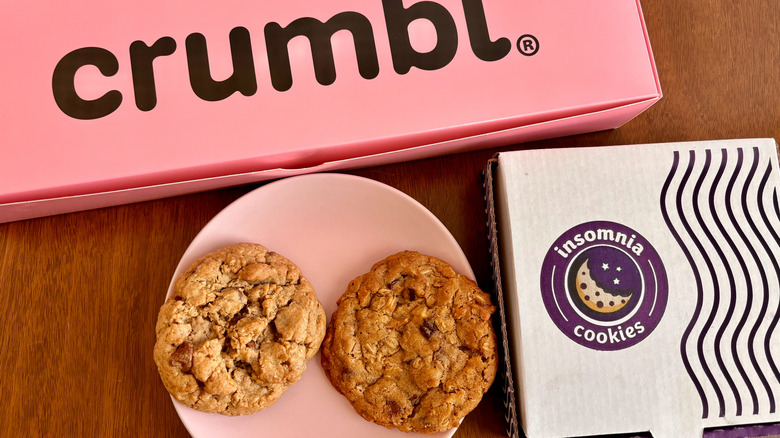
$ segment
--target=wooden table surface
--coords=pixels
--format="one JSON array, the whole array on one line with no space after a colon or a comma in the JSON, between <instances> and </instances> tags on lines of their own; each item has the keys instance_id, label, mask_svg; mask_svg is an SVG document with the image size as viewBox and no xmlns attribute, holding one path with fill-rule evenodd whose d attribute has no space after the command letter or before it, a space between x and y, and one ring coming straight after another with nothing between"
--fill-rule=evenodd
<instances>
[{"instance_id":1,"label":"wooden table surface","mask_svg":"<svg viewBox=\"0 0 780 438\"><path fill-rule=\"evenodd\" d=\"M191 240L218 211L259 184L166 199L0 225L0 436L188 436L157 374L151 355L157 313L176 265ZM664 94L663 100L620 129L346 172L381 181L414 197L440 219L462 246L482 287L492 291L481 178L486 161L497 151L544 147L548 148L751 137L780 137L780 3L776 0L651 0L642 3ZM496 383L456 433L457 438L505 436L500 384Z\"/></svg>"}]
</instances>

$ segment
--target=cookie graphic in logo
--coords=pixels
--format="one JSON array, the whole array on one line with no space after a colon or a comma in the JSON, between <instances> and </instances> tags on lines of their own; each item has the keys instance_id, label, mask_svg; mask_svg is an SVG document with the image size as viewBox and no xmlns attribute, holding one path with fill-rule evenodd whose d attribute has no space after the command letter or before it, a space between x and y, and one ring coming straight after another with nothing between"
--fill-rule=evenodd
<instances>
[{"instance_id":1,"label":"cookie graphic in logo","mask_svg":"<svg viewBox=\"0 0 780 438\"><path fill-rule=\"evenodd\" d=\"M562 234L550 248L542 266L541 284L544 303L551 317L558 327L570 338L581 345L598 350L618 350L634 345L647 337L659 322L667 302L667 282L665 270L658 254L649 242L637 232L618 223L599 221L579 225Z\"/></svg>"},{"instance_id":2,"label":"cookie graphic in logo","mask_svg":"<svg viewBox=\"0 0 780 438\"><path fill-rule=\"evenodd\" d=\"M596 246L583 252L573 264L571 274L574 283L571 289L577 293L577 299L596 315L614 315L626 308L634 295L641 291L641 276L633 260L621 251L608 246Z\"/></svg>"}]
</instances>

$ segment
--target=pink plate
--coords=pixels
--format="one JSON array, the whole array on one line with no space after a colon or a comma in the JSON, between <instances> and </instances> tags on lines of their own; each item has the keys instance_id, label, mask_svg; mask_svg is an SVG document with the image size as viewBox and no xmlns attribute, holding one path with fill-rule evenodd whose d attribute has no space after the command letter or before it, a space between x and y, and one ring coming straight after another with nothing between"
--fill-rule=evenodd
<instances>
[{"instance_id":1,"label":"pink plate","mask_svg":"<svg viewBox=\"0 0 780 438\"><path fill-rule=\"evenodd\" d=\"M196 237L185 252L174 274L174 279L198 257L227 244L243 241L259 243L295 262L312 284L328 316L336 310L336 302L350 280L368 271L373 264L391 254L407 249L438 257L452 265L455 270L473 279L474 275L466 257L457 242L442 223L426 208L402 192L373 180L342 174L312 174L284 179L263 186L238 199L213 218ZM273 406L250 416L231 417L194 411L174 400L174 405L187 430L195 437L229 436L236 437L359 437L410 436L406 433L388 429L365 420L356 413L346 399L334 390L321 369L319 352L308 364L302 379L287 390ZM455 433L454 429L428 437L448 437ZM167 294L172 293L173 279Z\"/></svg>"}]
</instances>

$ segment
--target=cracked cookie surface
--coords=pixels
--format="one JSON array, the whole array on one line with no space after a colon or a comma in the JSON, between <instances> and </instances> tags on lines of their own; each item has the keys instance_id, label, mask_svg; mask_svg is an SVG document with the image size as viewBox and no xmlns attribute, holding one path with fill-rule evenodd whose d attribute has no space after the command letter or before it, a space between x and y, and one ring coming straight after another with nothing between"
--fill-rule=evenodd
<instances>
[{"instance_id":1,"label":"cracked cookie surface","mask_svg":"<svg viewBox=\"0 0 780 438\"><path fill-rule=\"evenodd\" d=\"M321 350L322 365L332 385L348 399L358 413L366 419L386 427L415 432L434 433L457 427L461 419L477 405L494 380L497 368L496 337L491 324L491 315L495 309L488 294L478 288L476 283L457 273L443 261L411 251L404 251L376 263L369 272L353 280L338 301L338 306L331 318Z\"/></svg>"},{"instance_id":2,"label":"cracked cookie surface","mask_svg":"<svg viewBox=\"0 0 780 438\"><path fill-rule=\"evenodd\" d=\"M174 293L162 306L158 314L154 358L162 381L169 393L182 403L197 410L233 416L250 414L271 406L288 387L298 381L306 368L306 362L316 354L325 333L326 315L312 287L293 262L259 244L239 243L219 249L196 260L174 283Z\"/></svg>"}]
</instances>

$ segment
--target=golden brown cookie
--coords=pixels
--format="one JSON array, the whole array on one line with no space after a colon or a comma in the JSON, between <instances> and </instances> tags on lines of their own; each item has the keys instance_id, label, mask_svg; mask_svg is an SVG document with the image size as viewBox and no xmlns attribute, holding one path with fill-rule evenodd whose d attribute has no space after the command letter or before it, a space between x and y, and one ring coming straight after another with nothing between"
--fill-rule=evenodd
<instances>
[{"instance_id":1,"label":"golden brown cookie","mask_svg":"<svg viewBox=\"0 0 780 438\"><path fill-rule=\"evenodd\" d=\"M494 380L497 368L496 337L491 324L491 315L495 310L488 295L473 282L439 259L405 250L376 263L369 272L353 280L338 301L338 307L331 318L322 348L322 365L332 385L348 399L358 413L366 419L386 427L415 432L433 433L457 427L461 419L475 407Z\"/></svg>"},{"instance_id":2,"label":"golden brown cookie","mask_svg":"<svg viewBox=\"0 0 780 438\"><path fill-rule=\"evenodd\" d=\"M156 327L156 343L154 347L154 358L164 386L177 400L197 410L228 415L242 415L254 413L273 404L289 386L298 381L306 368L306 362L316 354L325 333L326 315L310 284L292 262L258 244L240 243L221 248L198 259L176 280L174 294L161 306Z\"/></svg>"}]
</instances>

